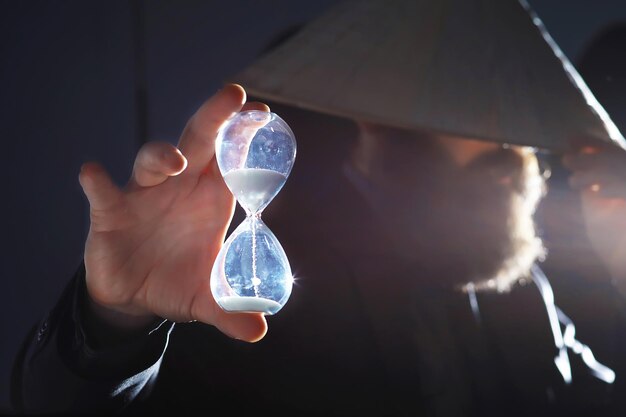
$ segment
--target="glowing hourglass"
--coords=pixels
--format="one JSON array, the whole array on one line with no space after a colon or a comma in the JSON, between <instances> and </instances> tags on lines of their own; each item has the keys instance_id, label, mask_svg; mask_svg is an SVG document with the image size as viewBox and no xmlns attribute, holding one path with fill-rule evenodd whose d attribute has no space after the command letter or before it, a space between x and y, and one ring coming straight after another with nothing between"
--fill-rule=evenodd
<instances>
[{"instance_id":1,"label":"glowing hourglass","mask_svg":"<svg viewBox=\"0 0 626 417\"><path fill-rule=\"evenodd\" d=\"M279 241L261 219L261 213L283 187L295 161L296 143L293 132L283 119L273 113L258 111L239 112L222 126L216 140L216 155L219 168L228 187L246 214L245 220L236 228L225 242L216 258L212 271L210 283L213 296L222 309L231 312L260 312L270 315L277 313L286 303L292 291L293 277L288 259Z\"/></svg>"}]
</instances>

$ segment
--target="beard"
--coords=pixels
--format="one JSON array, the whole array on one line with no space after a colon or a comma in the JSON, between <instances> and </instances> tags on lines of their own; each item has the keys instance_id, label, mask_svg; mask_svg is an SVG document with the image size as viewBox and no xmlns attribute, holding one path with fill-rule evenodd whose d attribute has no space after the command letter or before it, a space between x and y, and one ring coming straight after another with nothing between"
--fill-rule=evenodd
<instances>
[{"instance_id":1,"label":"beard","mask_svg":"<svg viewBox=\"0 0 626 417\"><path fill-rule=\"evenodd\" d=\"M412 184L399 188L387 187L385 202L394 202L392 207L387 203L386 227L393 235L399 251L423 274L423 284L461 287L471 282L475 288L507 291L517 282L528 277L533 264L544 257L545 250L534 220L534 215L539 202L545 192L545 180L540 174L535 154L524 148L516 149L504 148L484 154L463 168L455 167L431 146L414 167L419 165L421 172L411 174ZM406 178L407 173L396 172Z\"/></svg>"}]
</instances>

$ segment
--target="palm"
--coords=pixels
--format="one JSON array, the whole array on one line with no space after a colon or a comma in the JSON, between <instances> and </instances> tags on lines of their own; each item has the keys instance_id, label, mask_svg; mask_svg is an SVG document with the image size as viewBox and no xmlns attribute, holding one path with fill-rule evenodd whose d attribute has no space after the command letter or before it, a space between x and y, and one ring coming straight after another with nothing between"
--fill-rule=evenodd
<instances>
[{"instance_id":1,"label":"palm","mask_svg":"<svg viewBox=\"0 0 626 417\"><path fill-rule=\"evenodd\" d=\"M179 177L169 178L160 185L144 189L138 187L128 192L117 207L107 213L100 213L101 218L93 225L87 241L86 266L90 274L92 296L106 303L121 306L134 306L127 311L136 314L145 310L175 321L188 321L194 318L193 309L203 302L202 297L210 297L208 286L211 266L224 237L225 229L232 215L233 200L221 179L215 175L203 174L198 177L191 177L183 174Z\"/></svg>"},{"instance_id":2,"label":"palm","mask_svg":"<svg viewBox=\"0 0 626 417\"><path fill-rule=\"evenodd\" d=\"M84 164L79 179L90 204L91 224L85 248L86 283L89 295L96 305L132 321L158 316L175 321L201 321L215 326L228 335L250 341L256 341L263 337L267 328L263 315L248 313L226 313L217 306L210 292L210 272L232 218L235 203L219 172L214 156L214 143L219 126L235 112L244 109L270 110L262 103L249 103L244 106L245 92L239 85L228 85L202 105L188 122L177 147L163 142L149 142L138 152L131 180L123 191L112 183L109 176L97 163Z\"/></svg>"}]
</instances>

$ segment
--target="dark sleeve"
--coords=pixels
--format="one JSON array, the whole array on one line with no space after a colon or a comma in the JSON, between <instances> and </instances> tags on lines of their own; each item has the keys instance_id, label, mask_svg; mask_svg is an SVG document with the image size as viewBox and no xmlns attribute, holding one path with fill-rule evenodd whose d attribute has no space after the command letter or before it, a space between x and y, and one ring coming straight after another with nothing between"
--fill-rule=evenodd
<instances>
[{"instance_id":1,"label":"dark sleeve","mask_svg":"<svg viewBox=\"0 0 626 417\"><path fill-rule=\"evenodd\" d=\"M156 380L160 366L174 323L161 319L156 321L148 328L123 339L117 338L114 344L95 348L85 331L84 303L87 297L84 266L82 264L47 317L31 330L14 362L11 385L11 399L16 411L26 413L105 412L123 411L132 404L133 408L148 396ZM110 333L114 331L103 326L102 331Z\"/></svg>"}]
</instances>

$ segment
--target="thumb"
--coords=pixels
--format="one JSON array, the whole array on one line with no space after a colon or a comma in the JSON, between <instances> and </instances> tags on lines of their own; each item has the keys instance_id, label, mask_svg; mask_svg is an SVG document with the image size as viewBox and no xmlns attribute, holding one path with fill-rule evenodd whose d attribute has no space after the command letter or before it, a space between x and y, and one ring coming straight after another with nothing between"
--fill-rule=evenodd
<instances>
[{"instance_id":1,"label":"thumb","mask_svg":"<svg viewBox=\"0 0 626 417\"><path fill-rule=\"evenodd\" d=\"M253 343L259 341L266 335L268 328L266 320L263 314L259 313L230 313L222 310L214 300L207 285L194 297L194 301L191 307L192 315L193 319L214 326L229 337Z\"/></svg>"}]
</instances>

